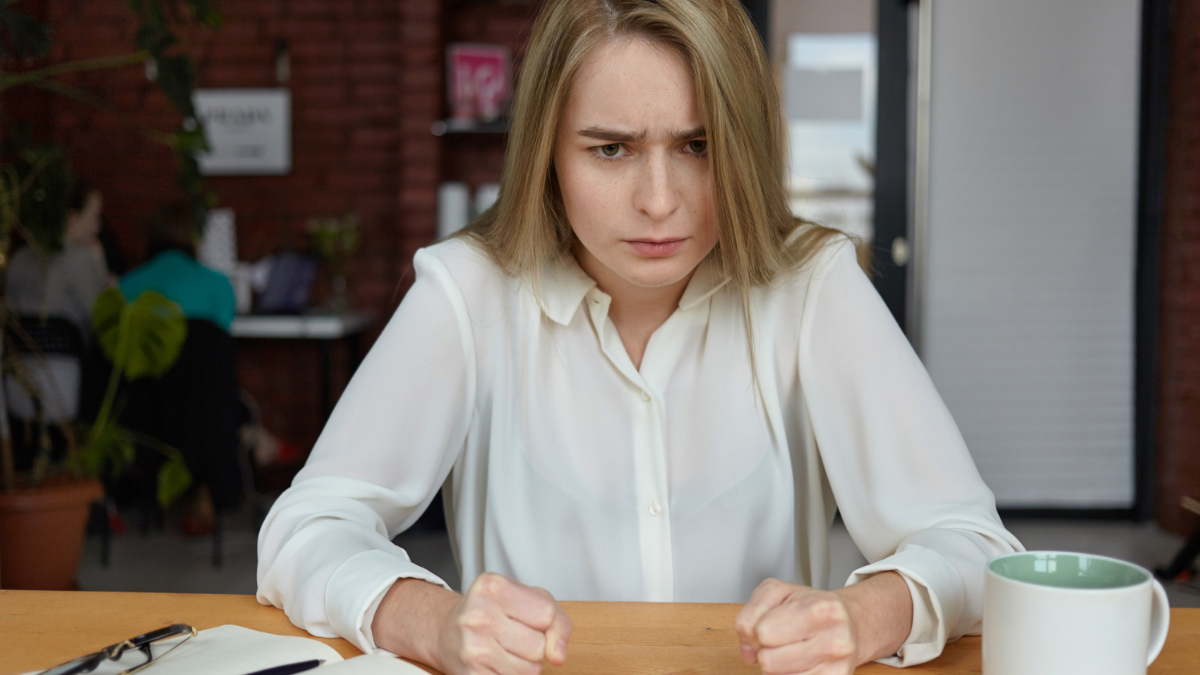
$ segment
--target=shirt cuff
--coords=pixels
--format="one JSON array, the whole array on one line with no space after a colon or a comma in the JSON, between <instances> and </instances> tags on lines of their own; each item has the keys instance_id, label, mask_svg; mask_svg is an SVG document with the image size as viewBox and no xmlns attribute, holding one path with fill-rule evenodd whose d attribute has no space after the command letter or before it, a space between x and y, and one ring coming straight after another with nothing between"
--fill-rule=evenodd
<instances>
[{"instance_id":1,"label":"shirt cuff","mask_svg":"<svg viewBox=\"0 0 1200 675\"><path fill-rule=\"evenodd\" d=\"M929 549L915 544L906 544L895 554L854 571L846 582L847 587L882 572L895 571L904 578L912 597L913 609L912 628L908 637L895 655L880 659L876 662L897 667L906 667L926 662L940 655L946 642L949 631L957 622L965 601L963 585L956 569L944 557Z\"/></svg>"},{"instance_id":2,"label":"shirt cuff","mask_svg":"<svg viewBox=\"0 0 1200 675\"><path fill-rule=\"evenodd\" d=\"M325 598L326 615L334 632L368 654L395 655L376 647L371 628L374 617L386 593L397 580L403 578L417 578L452 590L442 579L408 560L402 550L397 549L401 556L380 550L363 551L347 559L332 574L326 587Z\"/></svg>"}]
</instances>

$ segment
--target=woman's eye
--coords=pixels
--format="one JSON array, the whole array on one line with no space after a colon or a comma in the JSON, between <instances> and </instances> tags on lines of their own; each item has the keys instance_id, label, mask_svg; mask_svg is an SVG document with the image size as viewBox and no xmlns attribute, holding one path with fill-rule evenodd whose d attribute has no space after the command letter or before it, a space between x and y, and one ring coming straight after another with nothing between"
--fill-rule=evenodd
<instances>
[{"instance_id":1,"label":"woman's eye","mask_svg":"<svg viewBox=\"0 0 1200 675\"><path fill-rule=\"evenodd\" d=\"M693 140L688 143L688 149L695 154L703 154L707 148L707 144L706 140Z\"/></svg>"},{"instance_id":2,"label":"woman's eye","mask_svg":"<svg viewBox=\"0 0 1200 675\"><path fill-rule=\"evenodd\" d=\"M619 144L610 144L608 145L600 146L600 152L606 157L615 157L619 154L621 147Z\"/></svg>"}]
</instances>

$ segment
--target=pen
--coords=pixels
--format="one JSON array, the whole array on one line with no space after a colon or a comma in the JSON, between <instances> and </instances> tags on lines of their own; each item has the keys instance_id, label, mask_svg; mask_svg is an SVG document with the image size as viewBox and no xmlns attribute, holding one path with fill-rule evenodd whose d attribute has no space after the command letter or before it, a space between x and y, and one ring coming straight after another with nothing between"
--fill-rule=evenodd
<instances>
[{"instance_id":1,"label":"pen","mask_svg":"<svg viewBox=\"0 0 1200 675\"><path fill-rule=\"evenodd\" d=\"M277 666L249 673L246 675L291 675L312 669L321 665L325 661L314 659L295 663Z\"/></svg>"}]
</instances>

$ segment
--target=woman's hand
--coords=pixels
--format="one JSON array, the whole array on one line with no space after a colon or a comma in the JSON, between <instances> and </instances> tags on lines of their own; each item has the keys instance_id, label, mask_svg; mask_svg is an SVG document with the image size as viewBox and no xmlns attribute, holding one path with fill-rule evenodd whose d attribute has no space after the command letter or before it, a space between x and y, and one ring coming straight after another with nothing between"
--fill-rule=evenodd
<instances>
[{"instance_id":1,"label":"woman's hand","mask_svg":"<svg viewBox=\"0 0 1200 675\"><path fill-rule=\"evenodd\" d=\"M566 646L572 631L572 623L550 593L540 588L526 586L498 574L486 573L476 579L467 592L446 616L441 625L439 644L440 669L453 675L535 675L541 671L541 665L544 658L556 665L562 665L566 658Z\"/></svg>"},{"instance_id":2,"label":"woman's hand","mask_svg":"<svg viewBox=\"0 0 1200 675\"><path fill-rule=\"evenodd\" d=\"M769 579L760 584L735 621L743 658L749 664L758 663L765 674L801 673L816 675L849 675L860 664L895 653L911 632L912 610L911 595L902 577L894 572L884 572L853 586L829 592Z\"/></svg>"}]
</instances>

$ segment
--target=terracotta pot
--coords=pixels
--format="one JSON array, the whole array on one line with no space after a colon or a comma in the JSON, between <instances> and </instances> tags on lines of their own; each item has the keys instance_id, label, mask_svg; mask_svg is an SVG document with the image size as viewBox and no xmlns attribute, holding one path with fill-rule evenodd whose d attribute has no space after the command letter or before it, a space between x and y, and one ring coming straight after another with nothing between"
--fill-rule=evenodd
<instances>
[{"instance_id":1,"label":"terracotta pot","mask_svg":"<svg viewBox=\"0 0 1200 675\"><path fill-rule=\"evenodd\" d=\"M34 489L18 489L11 492L0 491L0 589L66 590L73 588L82 548L90 504L104 495L101 483L91 479L69 479L50 483Z\"/></svg>"}]
</instances>

